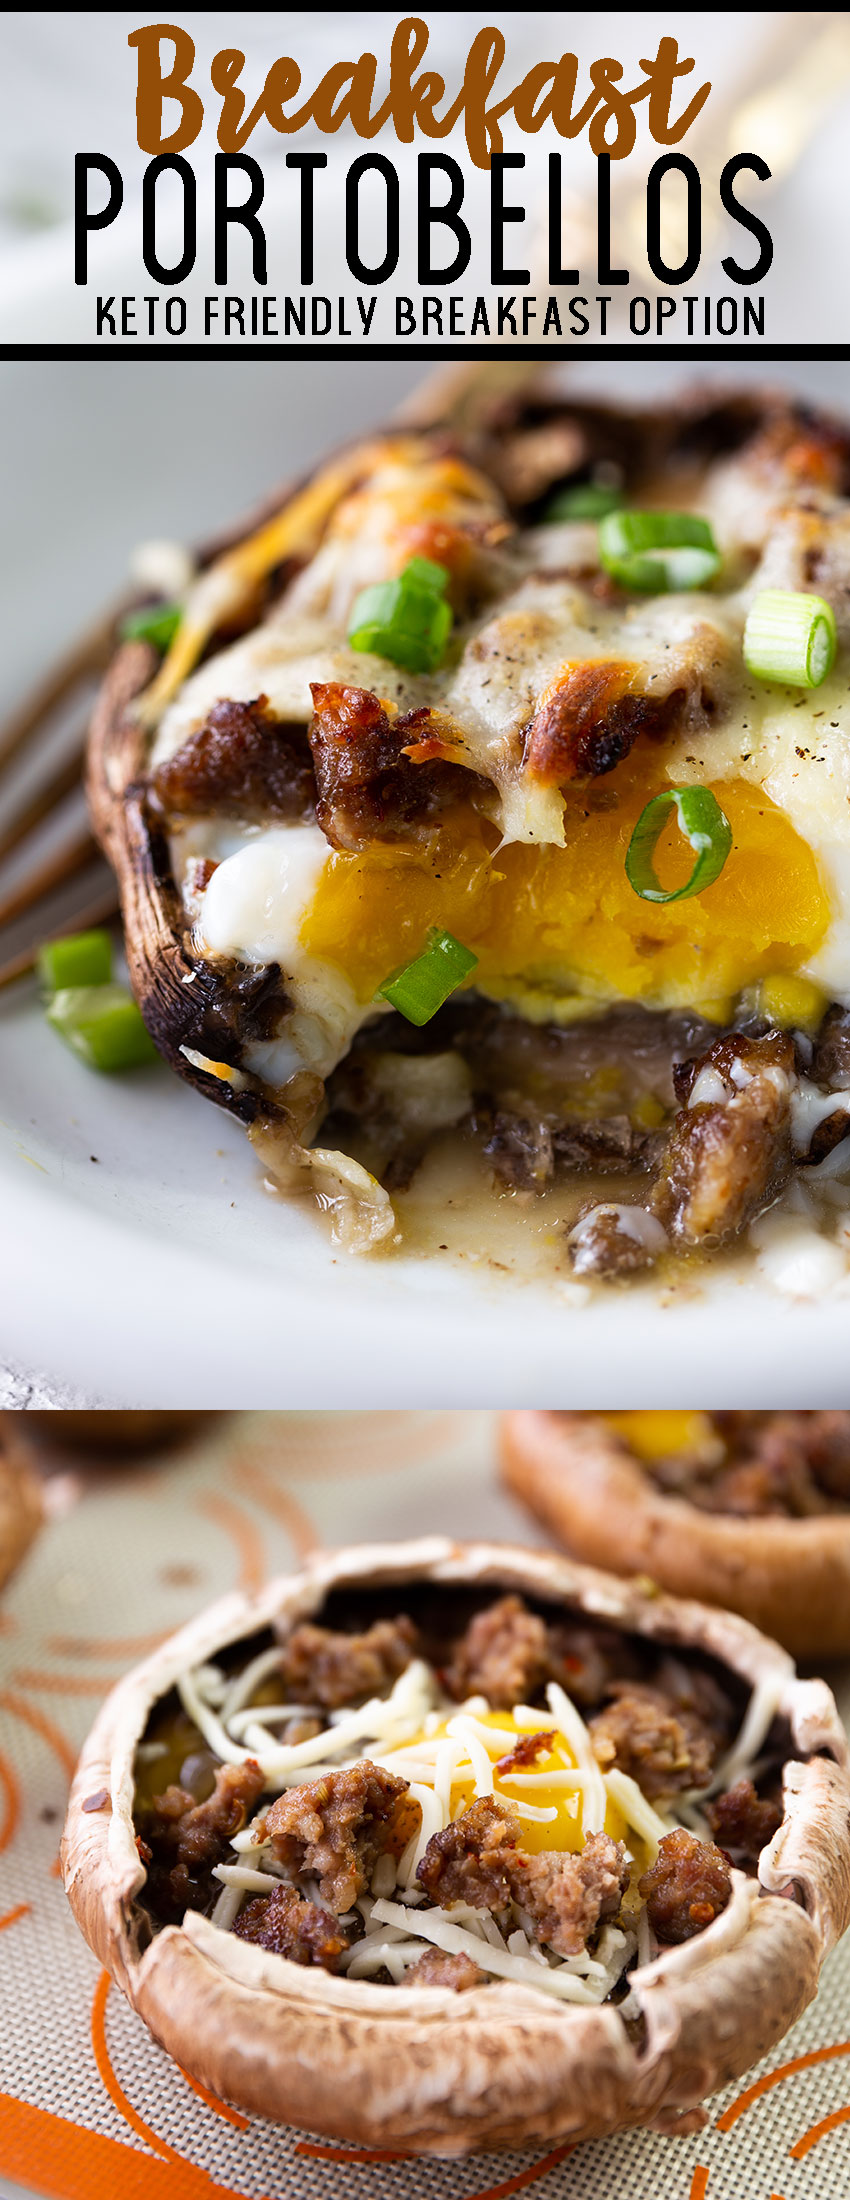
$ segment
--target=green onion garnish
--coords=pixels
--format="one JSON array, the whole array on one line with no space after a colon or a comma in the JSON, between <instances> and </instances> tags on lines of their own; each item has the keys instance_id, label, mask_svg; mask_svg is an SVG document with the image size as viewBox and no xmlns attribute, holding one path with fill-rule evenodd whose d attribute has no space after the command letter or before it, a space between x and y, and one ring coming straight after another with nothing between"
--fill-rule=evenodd
<instances>
[{"instance_id":1,"label":"green onion garnish","mask_svg":"<svg viewBox=\"0 0 850 2200\"><path fill-rule=\"evenodd\" d=\"M748 670L759 678L806 688L819 687L833 667L837 650L836 620L829 602L815 594L769 589L757 594L746 620L743 644L744 660Z\"/></svg>"},{"instance_id":2,"label":"green onion garnish","mask_svg":"<svg viewBox=\"0 0 850 2200\"><path fill-rule=\"evenodd\" d=\"M721 560L709 522L692 514L649 511L613 511L604 516L599 523L599 549L602 566L625 588L649 593L683 590L698 587L715 576Z\"/></svg>"},{"instance_id":3,"label":"green onion garnish","mask_svg":"<svg viewBox=\"0 0 850 2200\"><path fill-rule=\"evenodd\" d=\"M452 610L444 595L450 576L445 567L419 556L410 561L396 580L374 584L362 590L356 597L349 622L348 641L354 649L379 655L411 672L431 672L440 663L452 624Z\"/></svg>"},{"instance_id":4,"label":"green onion garnish","mask_svg":"<svg viewBox=\"0 0 850 2200\"><path fill-rule=\"evenodd\" d=\"M38 973L46 993L53 994L63 988L107 984L112 978L112 943L108 931L97 929L58 938L43 945L38 954Z\"/></svg>"},{"instance_id":5,"label":"green onion garnish","mask_svg":"<svg viewBox=\"0 0 850 2200\"><path fill-rule=\"evenodd\" d=\"M635 825L625 860L626 875L633 890L644 900L665 905L702 892L719 877L732 846L732 828L712 792L704 786L694 785L664 791L649 801ZM680 831L696 854L697 861L686 883L674 890L663 889L654 868L653 859L656 846L671 811L675 807Z\"/></svg>"},{"instance_id":6,"label":"green onion garnish","mask_svg":"<svg viewBox=\"0 0 850 2200\"><path fill-rule=\"evenodd\" d=\"M112 983L66 987L56 992L47 1009L48 1021L79 1057L92 1068L107 1072L125 1070L157 1059L157 1054L132 995L124 986Z\"/></svg>"},{"instance_id":7,"label":"green onion garnish","mask_svg":"<svg viewBox=\"0 0 850 2200\"><path fill-rule=\"evenodd\" d=\"M169 647L181 622L182 608L180 604L172 602L153 605L128 614L122 621L120 630L123 638L148 640L164 654Z\"/></svg>"},{"instance_id":8,"label":"green onion garnish","mask_svg":"<svg viewBox=\"0 0 850 2200\"><path fill-rule=\"evenodd\" d=\"M556 491L547 503L541 515L543 523L576 520L598 520L622 506L623 500L622 490L589 482L584 482Z\"/></svg>"},{"instance_id":9,"label":"green onion garnish","mask_svg":"<svg viewBox=\"0 0 850 2200\"><path fill-rule=\"evenodd\" d=\"M420 956L391 974L378 990L376 998L385 999L409 1021L418 1027L428 1023L437 1011L477 965L478 957L448 932L433 927L429 933L427 946Z\"/></svg>"}]
</instances>

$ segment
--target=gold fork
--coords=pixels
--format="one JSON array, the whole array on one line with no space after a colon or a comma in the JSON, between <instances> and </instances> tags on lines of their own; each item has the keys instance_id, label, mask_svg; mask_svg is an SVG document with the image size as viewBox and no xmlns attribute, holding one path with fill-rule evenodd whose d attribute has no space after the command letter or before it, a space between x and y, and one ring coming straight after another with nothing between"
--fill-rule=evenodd
<instances>
[{"instance_id":1,"label":"gold fork","mask_svg":"<svg viewBox=\"0 0 850 2200\"><path fill-rule=\"evenodd\" d=\"M33 967L44 940L112 920L119 908L114 881L74 797L81 785L88 716L98 683L114 647L126 601L99 616L28 695L0 733L0 781L10 799L3 799L4 821L0 829L0 988L26 974ZM21 790L16 784L24 768L35 765L34 784ZM57 830L48 832L54 818Z\"/></svg>"}]
</instances>

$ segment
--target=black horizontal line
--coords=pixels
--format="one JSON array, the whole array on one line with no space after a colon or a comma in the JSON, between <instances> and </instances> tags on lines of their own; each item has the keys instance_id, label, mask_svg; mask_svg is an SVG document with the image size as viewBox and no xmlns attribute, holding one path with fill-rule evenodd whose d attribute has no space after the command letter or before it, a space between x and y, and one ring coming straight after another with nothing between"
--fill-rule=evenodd
<instances>
[{"instance_id":1,"label":"black horizontal line","mask_svg":"<svg viewBox=\"0 0 850 2200\"><path fill-rule=\"evenodd\" d=\"M379 360L411 360L418 363L480 359L503 360L506 356L521 355L534 365L581 361L622 363L642 359L704 364L716 361L777 363L785 361L803 363L823 361L850 362L849 343L779 344L758 338L745 345L722 341L715 344L619 343L587 343L578 339L571 343L540 346L524 343L405 344L269 342L189 344L176 340L169 344L106 341L94 344L0 344L0 361L97 361L107 358L144 359L157 362L183 358L193 363L247 358L321 360L341 363L364 358Z\"/></svg>"}]
</instances>

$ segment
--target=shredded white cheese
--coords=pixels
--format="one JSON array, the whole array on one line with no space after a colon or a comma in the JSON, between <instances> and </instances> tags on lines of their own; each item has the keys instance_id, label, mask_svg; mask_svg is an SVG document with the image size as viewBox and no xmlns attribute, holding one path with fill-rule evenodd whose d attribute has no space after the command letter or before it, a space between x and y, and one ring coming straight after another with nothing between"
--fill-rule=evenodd
<instances>
[{"instance_id":1,"label":"shredded white cheese","mask_svg":"<svg viewBox=\"0 0 850 2200\"><path fill-rule=\"evenodd\" d=\"M480 1939L467 1928L457 1925L446 1912L436 1907L430 1907L415 1914L415 1931L418 1938L443 1949L446 1953L470 1955L487 1974L531 1985L564 2001L593 2004L602 2001L610 1988L607 1973L594 1980L580 1978L563 1963L541 1966ZM401 1926L406 1923L408 1914L404 1906L387 1900L374 1903L372 1918L378 1922ZM615 1977L623 1966L620 1962Z\"/></svg>"},{"instance_id":2,"label":"shredded white cheese","mask_svg":"<svg viewBox=\"0 0 850 2200\"><path fill-rule=\"evenodd\" d=\"M742 1725L732 1748L715 1772L709 1793L723 1792L735 1783L760 1754L768 1732L778 1711L789 1678L793 1672L793 1662L788 1658L786 1672L773 1672L757 1681L752 1691Z\"/></svg>"},{"instance_id":3,"label":"shredded white cheese","mask_svg":"<svg viewBox=\"0 0 850 2200\"><path fill-rule=\"evenodd\" d=\"M546 1691L549 1707L558 1728L565 1737L579 1767L587 1778L583 1798L582 1822L585 1835L603 1830L607 1805L605 1778L596 1760L589 1732L578 1711L559 1684L550 1681Z\"/></svg>"}]
</instances>

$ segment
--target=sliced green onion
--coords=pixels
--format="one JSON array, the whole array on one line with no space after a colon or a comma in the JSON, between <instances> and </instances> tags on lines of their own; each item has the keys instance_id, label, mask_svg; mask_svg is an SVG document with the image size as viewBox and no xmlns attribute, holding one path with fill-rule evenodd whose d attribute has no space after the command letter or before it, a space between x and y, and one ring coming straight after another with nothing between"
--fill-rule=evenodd
<instances>
[{"instance_id":1,"label":"sliced green onion","mask_svg":"<svg viewBox=\"0 0 850 2200\"><path fill-rule=\"evenodd\" d=\"M781 590L763 590L756 596L747 618L743 642L744 660L748 670L758 678L806 688L819 687L833 667L837 650L836 620L830 604L819 595Z\"/></svg>"},{"instance_id":2,"label":"sliced green onion","mask_svg":"<svg viewBox=\"0 0 850 2200\"><path fill-rule=\"evenodd\" d=\"M541 516L543 523L574 520L598 520L622 506L623 500L622 490L588 481L556 491L546 504Z\"/></svg>"},{"instance_id":3,"label":"sliced green onion","mask_svg":"<svg viewBox=\"0 0 850 2200\"><path fill-rule=\"evenodd\" d=\"M51 995L63 988L100 985L110 982L112 975L112 943L108 931L97 929L58 938L43 945L38 954L38 973L45 991Z\"/></svg>"},{"instance_id":4,"label":"sliced green onion","mask_svg":"<svg viewBox=\"0 0 850 2200\"><path fill-rule=\"evenodd\" d=\"M438 562L417 556L410 560L403 569L400 578L406 587L425 590L438 598L444 594L450 577L448 569Z\"/></svg>"},{"instance_id":5,"label":"sliced green onion","mask_svg":"<svg viewBox=\"0 0 850 2200\"><path fill-rule=\"evenodd\" d=\"M66 987L56 992L47 1009L47 1020L71 1048L90 1067L106 1072L125 1070L157 1059L157 1053L134 1000L127 987L112 983Z\"/></svg>"},{"instance_id":6,"label":"sliced green onion","mask_svg":"<svg viewBox=\"0 0 850 2200\"><path fill-rule=\"evenodd\" d=\"M390 975L378 990L376 997L387 1001L412 1023L418 1026L425 1025L476 966L479 958L448 932L433 927L428 936L428 943L422 954Z\"/></svg>"},{"instance_id":7,"label":"sliced green onion","mask_svg":"<svg viewBox=\"0 0 850 2200\"><path fill-rule=\"evenodd\" d=\"M721 559L710 524L701 517L685 513L649 511L616 511L608 513L599 523L599 549L602 565L625 588L647 593L677 591L698 587L716 575Z\"/></svg>"},{"instance_id":8,"label":"sliced green onion","mask_svg":"<svg viewBox=\"0 0 850 2200\"><path fill-rule=\"evenodd\" d=\"M122 621L120 630L123 638L148 640L164 654L169 647L181 622L182 608L180 604L172 602L153 605L128 614Z\"/></svg>"},{"instance_id":9,"label":"sliced green onion","mask_svg":"<svg viewBox=\"0 0 850 2200\"><path fill-rule=\"evenodd\" d=\"M625 860L626 875L633 890L644 900L665 905L702 892L718 878L732 847L732 828L712 792L704 786L693 785L665 790L649 801L635 825ZM676 811L679 829L696 854L697 860L689 879L674 891L663 888L654 869L653 859L656 846L673 807Z\"/></svg>"},{"instance_id":10,"label":"sliced green onion","mask_svg":"<svg viewBox=\"0 0 850 2200\"><path fill-rule=\"evenodd\" d=\"M431 672L440 663L452 624L452 610L444 595L450 576L443 566L423 558L413 558L395 580L371 585L358 593L352 608L347 637L352 648L381 656L411 672Z\"/></svg>"}]
</instances>

